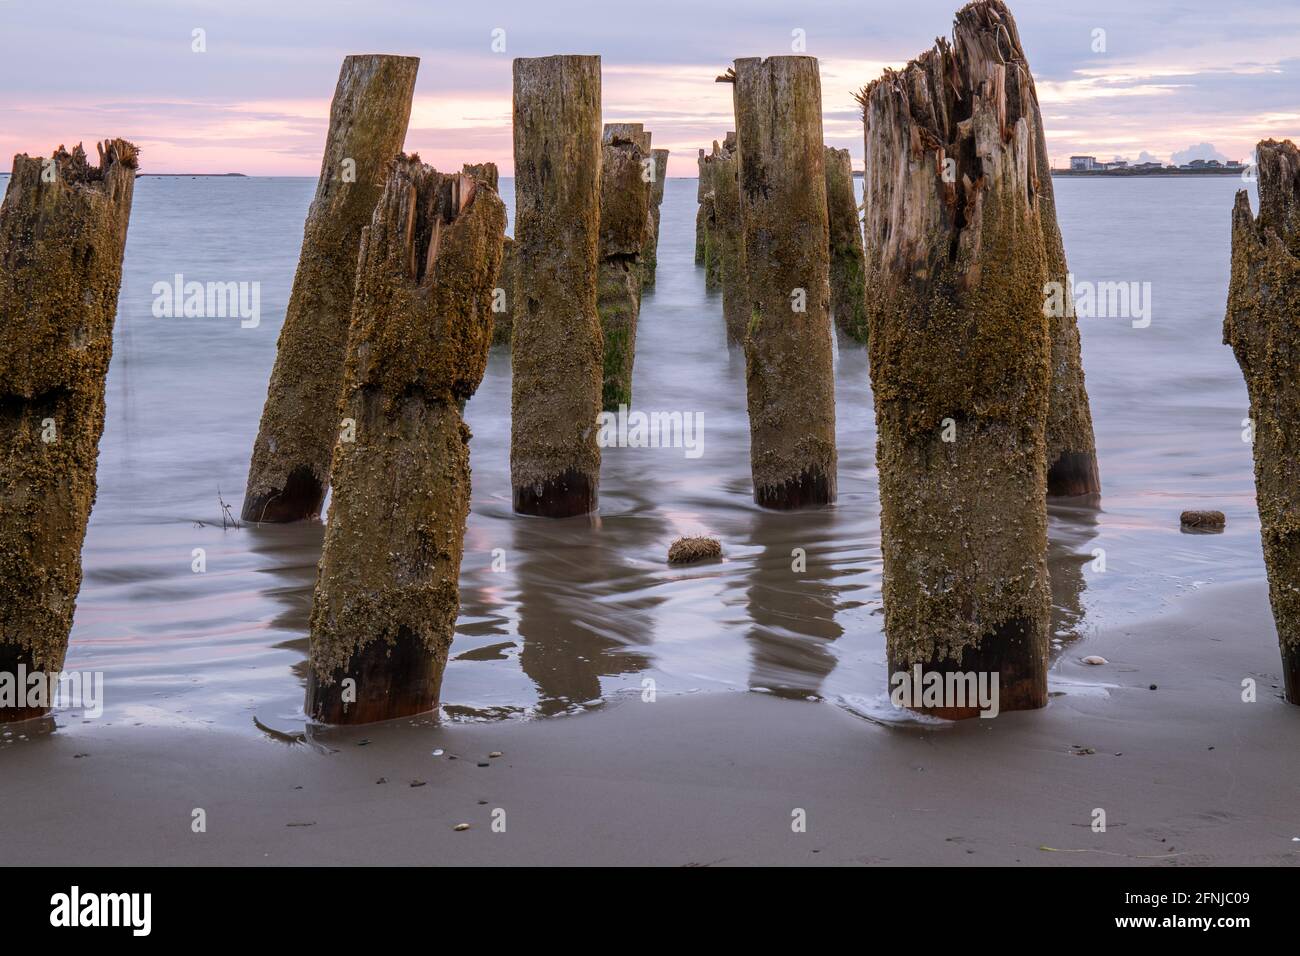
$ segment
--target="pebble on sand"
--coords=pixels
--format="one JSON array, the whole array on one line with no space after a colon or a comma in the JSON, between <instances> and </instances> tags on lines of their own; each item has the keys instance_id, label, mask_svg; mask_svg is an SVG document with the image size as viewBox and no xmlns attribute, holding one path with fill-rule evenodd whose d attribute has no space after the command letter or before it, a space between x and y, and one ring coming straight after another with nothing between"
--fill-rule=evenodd
<instances>
[{"instance_id":1,"label":"pebble on sand","mask_svg":"<svg viewBox=\"0 0 1300 956\"><path fill-rule=\"evenodd\" d=\"M668 564L686 564L708 559L721 557L722 551L719 540L707 537L680 537L671 544L668 554Z\"/></svg>"},{"instance_id":2,"label":"pebble on sand","mask_svg":"<svg viewBox=\"0 0 1300 956\"><path fill-rule=\"evenodd\" d=\"M1110 663L1107 659L1098 655L1090 655L1081 659L1083 663L1091 665L1102 665Z\"/></svg>"},{"instance_id":3,"label":"pebble on sand","mask_svg":"<svg viewBox=\"0 0 1300 956\"><path fill-rule=\"evenodd\" d=\"M1224 530L1226 520L1223 511L1213 511L1188 510L1182 512L1180 519L1181 529L1205 533L1218 533Z\"/></svg>"},{"instance_id":4,"label":"pebble on sand","mask_svg":"<svg viewBox=\"0 0 1300 956\"><path fill-rule=\"evenodd\" d=\"M465 831L470 829L470 824L466 823L462 823L455 825L453 829L458 832Z\"/></svg>"}]
</instances>

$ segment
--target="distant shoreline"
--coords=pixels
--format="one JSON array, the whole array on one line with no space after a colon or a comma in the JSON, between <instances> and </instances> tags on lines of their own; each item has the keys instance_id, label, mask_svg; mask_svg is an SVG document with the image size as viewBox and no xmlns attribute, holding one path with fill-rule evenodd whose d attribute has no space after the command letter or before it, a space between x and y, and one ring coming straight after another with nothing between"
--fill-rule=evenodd
<instances>
[{"instance_id":1,"label":"distant shoreline","mask_svg":"<svg viewBox=\"0 0 1300 956\"><path fill-rule=\"evenodd\" d=\"M228 172L230 173L211 174L189 173L138 173L136 178L155 177L186 178L213 178L232 177L247 178L247 174L236 172Z\"/></svg>"},{"instance_id":2,"label":"distant shoreline","mask_svg":"<svg viewBox=\"0 0 1300 956\"><path fill-rule=\"evenodd\" d=\"M1085 170L1055 169L1051 170L1053 177L1094 177L1098 178L1157 177L1240 176L1251 167L1245 166L1237 167L1214 167L1190 169L1176 168L1143 169L1125 168L1102 170Z\"/></svg>"}]
</instances>

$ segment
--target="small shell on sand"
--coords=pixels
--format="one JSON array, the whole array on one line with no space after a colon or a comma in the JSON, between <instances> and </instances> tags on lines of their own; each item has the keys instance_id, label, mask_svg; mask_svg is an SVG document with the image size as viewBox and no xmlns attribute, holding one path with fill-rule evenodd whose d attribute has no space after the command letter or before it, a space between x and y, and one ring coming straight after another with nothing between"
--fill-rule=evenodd
<instances>
[{"instance_id":1,"label":"small shell on sand","mask_svg":"<svg viewBox=\"0 0 1300 956\"><path fill-rule=\"evenodd\" d=\"M717 539L705 537L680 537L671 544L668 554L668 564L683 564L696 562L702 560L721 557L722 551L720 543Z\"/></svg>"},{"instance_id":2,"label":"small shell on sand","mask_svg":"<svg viewBox=\"0 0 1300 956\"><path fill-rule=\"evenodd\" d=\"M1226 521L1224 513L1220 511L1207 511L1190 510L1182 512L1180 519L1181 529L1206 533L1217 533L1223 531Z\"/></svg>"}]
</instances>

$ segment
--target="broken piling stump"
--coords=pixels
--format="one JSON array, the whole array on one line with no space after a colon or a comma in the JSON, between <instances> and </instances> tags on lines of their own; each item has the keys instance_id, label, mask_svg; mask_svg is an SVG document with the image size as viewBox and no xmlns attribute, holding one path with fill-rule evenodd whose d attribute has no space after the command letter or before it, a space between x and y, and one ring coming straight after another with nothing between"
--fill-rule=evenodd
<instances>
[{"instance_id":1,"label":"broken piling stump","mask_svg":"<svg viewBox=\"0 0 1300 956\"><path fill-rule=\"evenodd\" d=\"M885 621L890 674L911 671L914 666L944 675L993 672L999 679L1001 711L1045 706L1050 597L1047 567L1045 435L1051 374L1051 332L1042 308L1046 263L1034 182L1037 144L1019 67L1005 61L1005 35L985 2L958 12L951 45L943 39L900 71L888 70L858 96L864 107L868 349L878 431ZM979 710L950 701L931 712L951 718L975 716Z\"/></svg>"},{"instance_id":2,"label":"broken piling stump","mask_svg":"<svg viewBox=\"0 0 1300 956\"><path fill-rule=\"evenodd\" d=\"M281 331L259 430L253 450L242 513L244 521L290 522L318 515L328 484L332 449L340 428L338 415L360 234L368 224L384 185L389 164L400 152L406 133L419 58L382 55L346 56L336 85L319 181L305 224L301 253Z\"/></svg>"},{"instance_id":3,"label":"broken piling stump","mask_svg":"<svg viewBox=\"0 0 1300 956\"><path fill-rule=\"evenodd\" d=\"M859 342L866 342L865 263L861 227L854 187L850 154L847 149L837 149L827 146L825 152L826 186L828 209L830 286L830 307L835 324L850 337Z\"/></svg>"},{"instance_id":4,"label":"broken piling stump","mask_svg":"<svg viewBox=\"0 0 1300 956\"><path fill-rule=\"evenodd\" d=\"M1271 604L1279 639L1287 702L1300 705L1300 151L1293 142L1269 140L1257 144L1259 215L1252 217L1247 189L1238 190L1232 214L1232 262L1223 341L1232 347L1248 387L1258 508Z\"/></svg>"},{"instance_id":5,"label":"broken piling stump","mask_svg":"<svg viewBox=\"0 0 1300 956\"><path fill-rule=\"evenodd\" d=\"M365 723L425 712L435 707L459 606L458 580L470 491L469 434L459 410L481 382L493 333L493 284L499 268L506 208L485 176L440 173L405 155L393 162L382 197L362 238L341 408L353 434L337 442L331 469L333 495L313 601L307 711L316 722Z\"/></svg>"},{"instance_id":6,"label":"broken piling stump","mask_svg":"<svg viewBox=\"0 0 1300 956\"><path fill-rule=\"evenodd\" d=\"M90 166L81 145L69 152L60 147L50 158L17 155L0 212L0 672L14 680L15 699L0 702L0 723L42 716L52 705L52 682L62 670L82 575L81 549L95 496L98 447L104 424L105 389L138 156L135 145L117 138L99 145L99 166ZM34 698L23 675L44 674L43 692Z\"/></svg>"},{"instance_id":7,"label":"broken piling stump","mask_svg":"<svg viewBox=\"0 0 1300 956\"><path fill-rule=\"evenodd\" d=\"M516 210L515 244L517 301L514 314L511 469L515 512L558 518L587 513L597 507L600 458L596 428L602 397L603 344L596 304L597 264L600 246L601 88L600 57L567 55L514 60L514 139Z\"/></svg>"},{"instance_id":8,"label":"broken piling stump","mask_svg":"<svg viewBox=\"0 0 1300 956\"><path fill-rule=\"evenodd\" d=\"M642 281L641 256L647 233L652 184L647 180L645 162L652 159L649 153L650 134L642 132L640 124L606 124L602 149L600 211L600 244L597 286L597 303L603 343L602 409L617 412L621 406L631 407L633 370Z\"/></svg>"},{"instance_id":9,"label":"broken piling stump","mask_svg":"<svg viewBox=\"0 0 1300 956\"><path fill-rule=\"evenodd\" d=\"M714 225L710 251L717 268L718 280L722 291L724 321L728 343L743 344L749 323L748 277L746 273L740 191L740 165L735 132L728 132L720 151L713 158L711 171Z\"/></svg>"},{"instance_id":10,"label":"broken piling stump","mask_svg":"<svg viewBox=\"0 0 1300 956\"><path fill-rule=\"evenodd\" d=\"M643 288L653 287L656 281L657 265L657 248L665 186L667 161L669 156L669 149L654 149L651 151L653 160L653 178L651 184L651 202L648 219L647 233L642 253L642 282Z\"/></svg>"},{"instance_id":11,"label":"broken piling stump","mask_svg":"<svg viewBox=\"0 0 1300 956\"><path fill-rule=\"evenodd\" d=\"M785 509L829 504L835 500L837 462L828 279L827 219L819 69L816 58L805 56L736 59L733 93L737 130L741 216L749 315L745 344L754 500L763 507Z\"/></svg>"}]
</instances>

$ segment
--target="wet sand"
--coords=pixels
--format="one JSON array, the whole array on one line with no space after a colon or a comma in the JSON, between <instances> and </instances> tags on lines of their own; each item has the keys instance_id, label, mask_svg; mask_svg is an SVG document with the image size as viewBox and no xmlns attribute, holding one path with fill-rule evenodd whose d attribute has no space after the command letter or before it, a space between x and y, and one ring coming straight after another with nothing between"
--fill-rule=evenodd
<instances>
[{"instance_id":1,"label":"wet sand","mask_svg":"<svg viewBox=\"0 0 1300 956\"><path fill-rule=\"evenodd\" d=\"M1179 598L1170 613L1142 624L1113 627L1070 647L1051 670L1053 697L1047 710L953 724L884 726L834 705L744 692L618 697L591 714L556 719L468 722L409 721L314 735L312 744L287 744L237 733L95 721L72 734L33 736L6 749L0 783L0 860L4 865L47 864L959 864L1108 865L1295 864L1300 857L1300 710L1280 700L1278 652L1264 583L1220 585ZM1241 680L1258 681L1258 702L1242 703ZM206 810L207 833L190 832L193 808ZM1106 809L1108 832L1091 832L1092 811ZM807 811L807 833L791 832L795 807ZM495 809L505 810L505 833L491 830ZM1111 662L1093 667L1078 660L1093 653Z\"/></svg>"}]
</instances>

